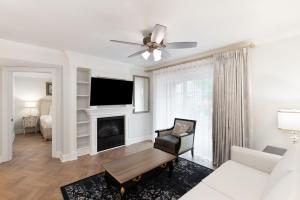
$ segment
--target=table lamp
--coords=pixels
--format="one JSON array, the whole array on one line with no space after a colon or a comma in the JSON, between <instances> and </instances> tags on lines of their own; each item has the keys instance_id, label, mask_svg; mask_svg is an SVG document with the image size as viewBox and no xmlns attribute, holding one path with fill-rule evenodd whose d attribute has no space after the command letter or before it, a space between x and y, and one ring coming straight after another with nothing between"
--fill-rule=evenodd
<instances>
[{"instance_id":1,"label":"table lamp","mask_svg":"<svg viewBox=\"0 0 300 200\"><path fill-rule=\"evenodd\" d=\"M30 113L29 116L32 116L32 109L37 107L37 102L35 101L25 101L25 106L23 107L28 108L29 108Z\"/></svg>"},{"instance_id":2,"label":"table lamp","mask_svg":"<svg viewBox=\"0 0 300 200\"><path fill-rule=\"evenodd\" d=\"M292 109L288 109L290 110L284 109L286 110L279 110L278 113L278 128L282 130L289 130L292 135L291 137L293 141L293 143L296 143L298 139L297 134L298 131L300 131L300 110Z\"/></svg>"}]
</instances>

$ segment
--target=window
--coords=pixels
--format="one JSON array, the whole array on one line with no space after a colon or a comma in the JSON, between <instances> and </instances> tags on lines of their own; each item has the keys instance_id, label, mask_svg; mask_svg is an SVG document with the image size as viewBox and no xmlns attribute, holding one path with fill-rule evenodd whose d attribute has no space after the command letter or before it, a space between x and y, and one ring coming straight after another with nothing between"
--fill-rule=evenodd
<instances>
[{"instance_id":1,"label":"window","mask_svg":"<svg viewBox=\"0 0 300 200\"><path fill-rule=\"evenodd\" d=\"M204 159L212 161L212 117L213 71L210 62L199 62L193 66L182 69L173 70L160 72L160 71L154 73L153 79L154 89L154 95L154 129L160 129L167 128L172 126L174 122L174 118L179 118L192 119L197 121L195 138L194 143L194 154Z\"/></svg>"}]
</instances>

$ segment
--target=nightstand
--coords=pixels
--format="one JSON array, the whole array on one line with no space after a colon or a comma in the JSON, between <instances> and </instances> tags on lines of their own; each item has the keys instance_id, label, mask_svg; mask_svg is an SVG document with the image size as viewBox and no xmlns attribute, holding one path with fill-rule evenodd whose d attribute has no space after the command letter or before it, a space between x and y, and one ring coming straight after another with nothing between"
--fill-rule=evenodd
<instances>
[{"instance_id":1,"label":"nightstand","mask_svg":"<svg viewBox=\"0 0 300 200\"><path fill-rule=\"evenodd\" d=\"M271 146L266 146L264 150L262 151L264 152L278 155L283 156L287 150L287 149L277 147Z\"/></svg>"},{"instance_id":2,"label":"nightstand","mask_svg":"<svg viewBox=\"0 0 300 200\"><path fill-rule=\"evenodd\" d=\"M35 129L35 133L37 133L38 116L27 116L22 118L23 120L23 131L24 135L26 133L26 129L29 128L33 128Z\"/></svg>"}]
</instances>

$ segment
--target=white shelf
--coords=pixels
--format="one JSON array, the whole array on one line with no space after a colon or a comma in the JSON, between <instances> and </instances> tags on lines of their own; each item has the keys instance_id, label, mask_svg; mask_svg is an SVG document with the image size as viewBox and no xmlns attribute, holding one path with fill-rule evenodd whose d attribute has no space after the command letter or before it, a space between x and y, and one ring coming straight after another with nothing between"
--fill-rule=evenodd
<instances>
[{"instance_id":1,"label":"white shelf","mask_svg":"<svg viewBox=\"0 0 300 200\"><path fill-rule=\"evenodd\" d=\"M89 82L85 81L77 81L77 84L89 84Z\"/></svg>"},{"instance_id":2,"label":"white shelf","mask_svg":"<svg viewBox=\"0 0 300 200\"><path fill-rule=\"evenodd\" d=\"M77 108L77 111L85 111L89 108Z\"/></svg>"},{"instance_id":3,"label":"white shelf","mask_svg":"<svg viewBox=\"0 0 300 200\"><path fill-rule=\"evenodd\" d=\"M91 135L89 133L85 133L83 134L78 134L77 138L81 138L88 137Z\"/></svg>"},{"instance_id":4,"label":"white shelf","mask_svg":"<svg viewBox=\"0 0 300 200\"><path fill-rule=\"evenodd\" d=\"M89 145L87 144L77 144L77 147L78 149L89 148Z\"/></svg>"},{"instance_id":5,"label":"white shelf","mask_svg":"<svg viewBox=\"0 0 300 200\"><path fill-rule=\"evenodd\" d=\"M77 124L88 124L90 122L88 121L78 121Z\"/></svg>"},{"instance_id":6,"label":"white shelf","mask_svg":"<svg viewBox=\"0 0 300 200\"><path fill-rule=\"evenodd\" d=\"M77 95L77 97L89 97L89 95Z\"/></svg>"},{"instance_id":7,"label":"white shelf","mask_svg":"<svg viewBox=\"0 0 300 200\"><path fill-rule=\"evenodd\" d=\"M77 149L77 152L78 156L86 155L89 154L90 150L89 152L89 146L85 146L81 147L80 144Z\"/></svg>"}]
</instances>

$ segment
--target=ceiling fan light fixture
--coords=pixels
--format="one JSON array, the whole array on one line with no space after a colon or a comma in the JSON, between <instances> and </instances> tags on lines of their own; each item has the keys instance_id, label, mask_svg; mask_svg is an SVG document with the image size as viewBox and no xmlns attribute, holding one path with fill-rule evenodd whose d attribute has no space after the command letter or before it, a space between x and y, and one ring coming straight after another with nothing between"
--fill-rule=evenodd
<instances>
[{"instance_id":1,"label":"ceiling fan light fixture","mask_svg":"<svg viewBox=\"0 0 300 200\"><path fill-rule=\"evenodd\" d=\"M144 59L147 60L148 60L148 59L150 55L149 51L145 51L145 52L141 54Z\"/></svg>"},{"instance_id":2,"label":"ceiling fan light fixture","mask_svg":"<svg viewBox=\"0 0 300 200\"><path fill-rule=\"evenodd\" d=\"M143 39L141 45L140 43L130 42L119 40L109 40L112 42L116 43L129 45L134 46L138 46L143 47L143 50L138 51L128 56L128 58L131 58L137 56L142 56L144 60L149 61L150 59L150 62L154 61L156 62L162 60L162 58L166 58L171 56L170 55L167 50L170 49L180 49L193 48L197 47L197 42L177 42L165 43L165 38L167 30L167 27L159 24L156 24L154 27L152 32L147 34Z\"/></svg>"},{"instance_id":3,"label":"ceiling fan light fixture","mask_svg":"<svg viewBox=\"0 0 300 200\"><path fill-rule=\"evenodd\" d=\"M155 49L154 48L153 53L154 61L156 62L162 59L162 54L161 50Z\"/></svg>"}]
</instances>

